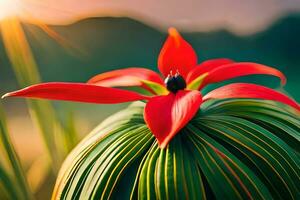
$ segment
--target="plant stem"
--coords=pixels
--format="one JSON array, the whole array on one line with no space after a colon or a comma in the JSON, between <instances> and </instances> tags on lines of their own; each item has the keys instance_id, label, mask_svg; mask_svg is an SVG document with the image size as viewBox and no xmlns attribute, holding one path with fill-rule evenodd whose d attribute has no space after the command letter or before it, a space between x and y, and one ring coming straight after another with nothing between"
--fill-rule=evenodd
<instances>
[{"instance_id":1,"label":"plant stem","mask_svg":"<svg viewBox=\"0 0 300 200\"><path fill-rule=\"evenodd\" d=\"M23 87L41 82L38 70L32 53L21 24L17 18L10 18L0 22L2 33L2 35L6 52L14 70L17 79L20 86ZM45 145L54 173L56 173L64 157L67 152L63 152L61 147L66 143L68 147L74 145L68 143L72 142L68 140L68 133L64 132L62 125L57 118L57 114L51 103L47 101L28 100L27 102L30 109L30 113L32 117L38 124L42 134L43 141Z\"/></svg>"},{"instance_id":2,"label":"plant stem","mask_svg":"<svg viewBox=\"0 0 300 200\"><path fill-rule=\"evenodd\" d=\"M13 146L7 130L5 119L3 111L1 104L0 105L0 140L6 152L11 168L13 171L15 178L20 189L22 194L21 197L24 199L28 200L33 199L32 193L31 193L26 179L18 157Z\"/></svg>"}]
</instances>

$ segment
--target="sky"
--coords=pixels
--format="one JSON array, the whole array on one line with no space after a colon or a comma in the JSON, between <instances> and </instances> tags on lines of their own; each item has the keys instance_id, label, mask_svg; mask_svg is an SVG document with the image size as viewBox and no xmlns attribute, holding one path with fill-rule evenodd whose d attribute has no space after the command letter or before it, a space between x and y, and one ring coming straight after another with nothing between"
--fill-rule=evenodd
<instances>
[{"instance_id":1,"label":"sky","mask_svg":"<svg viewBox=\"0 0 300 200\"><path fill-rule=\"evenodd\" d=\"M84 18L90 17L105 16L130 17L162 29L166 29L171 26L188 31L209 31L222 28L228 29L238 34L250 34L262 30L278 18L290 12L300 11L300 0L0 0L0 15L8 9L4 2L12 2L18 6L18 14L23 20L37 19L42 22L49 24L69 24ZM11 8L13 6L9 3Z\"/></svg>"}]
</instances>

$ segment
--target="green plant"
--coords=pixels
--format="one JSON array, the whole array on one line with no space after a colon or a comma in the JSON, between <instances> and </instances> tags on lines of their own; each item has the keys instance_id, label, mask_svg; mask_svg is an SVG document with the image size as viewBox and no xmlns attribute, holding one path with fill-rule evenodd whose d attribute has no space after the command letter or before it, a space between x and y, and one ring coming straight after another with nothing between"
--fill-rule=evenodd
<instances>
[{"instance_id":1,"label":"green plant","mask_svg":"<svg viewBox=\"0 0 300 200\"><path fill-rule=\"evenodd\" d=\"M66 160L59 174L53 195L53 199L181 199L208 199L212 198L225 199L298 199L300 182L299 157L300 120L299 115L292 110L281 105L270 101L233 99L235 100L215 101L209 105L203 105L195 117L175 137L165 149L159 148L156 140L147 127L143 119L143 106L131 106L111 117L92 132L73 150Z\"/></svg>"},{"instance_id":2,"label":"green plant","mask_svg":"<svg viewBox=\"0 0 300 200\"><path fill-rule=\"evenodd\" d=\"M46 101L36 101L28 100L27 103L32 119L38 126L45 145L46 155L48 156L50 167L55 174L56 174L62 161L65 156L74 146L77 143L78 137L74 128L75 127L71 127L67 130L58 119L56 111L50 102ZM39 75L38 67L32 54L30 45L27 40L21 23L18 18L12 17L1 21L0 25L3 41L7 55L19 85L23 87L41 82L40 73ZM70 127L72 122L70 120Z\"/></svg>"},{"instance_id":3,"label":"green plant","mask_svg":"<svg viewBox=\"0 0 300 200\"><path fill-rule=\"evenodd\" d=\"M7 130L5 118L3 109L0 103L0 144L3 149L4 154L3 158L7 165L10 170L7 170L0 161L0 199L23 199L28 200L33 198L30 190L20 162L13 145Z\"/></svg>"},{"instance_id":4,"label":"green plant","mask_svg":"<svg viewBox=\"0 0 300 200\"><path fill-rule=\"evenodd\" d=\"M172 28L169 31L169 36L162 49L158 61L158 67L165 78L165 82L156 72L143 68L127 68L104 73L94 77L86 83L69 83L59 82L38 84L16 91L8 93L2 97L20 97L75 101L91 103L117 103L141 100L147 101L143 106L132 106L117 114L98 127L71 152L60 171L53 194L53 199L212 199L298 199L300 182L299 155L299 142L300 124L299 115L300 107L298 103L289 97L275 90L255 84L241 83L230 84L213 90L203 96L199 91L209 84L219 82L241 76L256 74L272 75L280 78L283 86L287 80L279 70L260 64L245 62L237 62L227 59L215 59L206 61L198 65L196 53L188 42L184 40L176 30ZM139 86L151 93L150 97L137 92L116 88L116 86Z\"/></svg>"}]
</instances>

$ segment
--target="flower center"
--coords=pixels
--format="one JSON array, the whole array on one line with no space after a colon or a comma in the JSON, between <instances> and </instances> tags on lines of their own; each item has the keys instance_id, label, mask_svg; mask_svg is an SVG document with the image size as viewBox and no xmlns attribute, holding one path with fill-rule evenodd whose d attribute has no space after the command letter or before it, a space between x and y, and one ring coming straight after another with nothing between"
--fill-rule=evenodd
<instances>
[{"instance_id":1,"label":"flower center","mask_svg":"<svg viewBox=\"0 0 300 200\"><path fill-rule=\"evenodd\" d=\"M170 92L175 93L180 90L182 90L186 88L186 83L184 79L178 72L174 75L172 75L172 71L167 77L164 82L167 88Z\"/></svg>"}]
</instances>

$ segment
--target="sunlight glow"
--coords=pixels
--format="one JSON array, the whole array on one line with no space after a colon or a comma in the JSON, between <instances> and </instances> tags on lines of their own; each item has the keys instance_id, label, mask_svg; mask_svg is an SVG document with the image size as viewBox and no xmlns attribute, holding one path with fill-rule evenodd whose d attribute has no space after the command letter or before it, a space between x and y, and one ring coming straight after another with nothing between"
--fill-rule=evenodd
<instances>
[{"instance_id":1,"label":"sunlight glow","mask_svg":"<svg viewBox=\"0 0 300 200\"><path fill-rule=\"evenodd\" d=\"M19 8L19 4L18 4L17 0L0 0L0 20L2 20L9 17L16 16L18 15Z\"/></svg>"}]
</instances>

